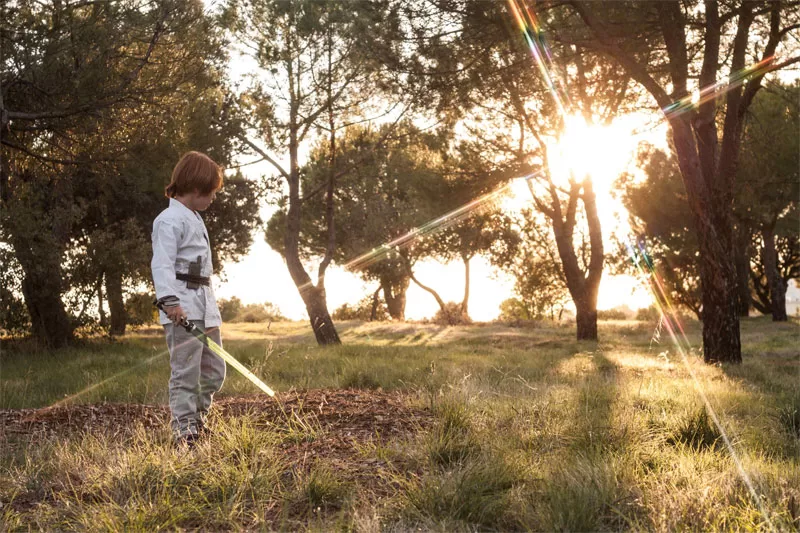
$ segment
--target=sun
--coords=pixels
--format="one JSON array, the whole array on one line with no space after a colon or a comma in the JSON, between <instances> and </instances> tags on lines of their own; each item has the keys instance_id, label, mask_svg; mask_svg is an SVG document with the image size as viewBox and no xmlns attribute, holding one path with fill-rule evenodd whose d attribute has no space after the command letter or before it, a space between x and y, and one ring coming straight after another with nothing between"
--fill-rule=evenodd
<instances>
[{"instance_id":1,"label":"sun","mask_svg":"<svg viewBox=\"0 0 800 533\"><path fill-rule=\"evenodd\" d=\"M582 115L570 115L565 118L565 128L555 143L548 148L549 165L552 178L556 183L566 184L572 176L580 182L586 176L591 178L595 191L599 193L608 193L614 182L631 162L636 148L637 140L630 127L623 121L615 121L607 125L588 121Z\"/></svg>"}]
</instances>

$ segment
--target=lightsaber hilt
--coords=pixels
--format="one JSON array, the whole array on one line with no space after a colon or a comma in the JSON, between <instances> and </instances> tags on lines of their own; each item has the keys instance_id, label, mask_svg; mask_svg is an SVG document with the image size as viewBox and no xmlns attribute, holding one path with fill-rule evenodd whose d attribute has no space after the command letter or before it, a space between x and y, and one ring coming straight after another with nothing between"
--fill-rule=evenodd
<instances>
[{"instance_id":1,"label":"lightsaber hilt","mask_svg":"<svg viewBox=\"0 0 800 533\"><path fill-rule=\"evenodd\" d=\"M186 316L182 316L179 321L179 325L183 327L187 332L191 333L197 328L194 324L190 322ZM164 303L160 300L156 300L152 303L160 310L166 314L164 307Z\"/></svg>"}]
</instances>

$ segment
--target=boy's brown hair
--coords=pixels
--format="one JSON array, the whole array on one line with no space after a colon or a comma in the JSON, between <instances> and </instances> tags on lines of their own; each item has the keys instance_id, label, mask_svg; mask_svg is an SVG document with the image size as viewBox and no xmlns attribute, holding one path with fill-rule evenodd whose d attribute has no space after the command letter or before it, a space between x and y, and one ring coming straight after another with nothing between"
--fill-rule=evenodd
<instances>
[{"instance_id":1,"label":"boy's brown hair","mask_svg":"<svg viewBox=\"0 0 800 533\"><path fill-rule=\"evenodd\" d=\"M202 195L207 195L221 188L223 182L222 169L208 156L199 152L191 151L183 155L173 170L170 183L165 189L165 195L170 198L197 191Z\"/></svg>"}]
</instances>

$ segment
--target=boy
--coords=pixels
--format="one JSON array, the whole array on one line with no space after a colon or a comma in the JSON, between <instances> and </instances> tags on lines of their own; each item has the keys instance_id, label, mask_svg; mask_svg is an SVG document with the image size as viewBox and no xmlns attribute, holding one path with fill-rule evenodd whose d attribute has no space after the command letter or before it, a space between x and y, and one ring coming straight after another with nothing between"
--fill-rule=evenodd
<instances>
[{"instance_id":1,"label":"boy","mask_svg":"<svg viewBox=\"0 0 800 533\"><path fill-rule=\"evenodd\" d=\"M171 377L169 383L169 399L172 431L177 444L191 447L199 437L206 433L206 417L214 394L222 387L226 369L224 361L178 324L185 317L221 346L220 330L221 318L210 281L213 270L208 235L203 221L197 211L206 211L222 184L222 172L220 167L206 155L195 151L184 154L175 167L165 193L169 199L169 207L160 213L154 222L152 235L153 255L151 265L157 301L163 303L164 311L159 312L160 322L164 327L170 355Z\"/></svg>"}]
</instances>

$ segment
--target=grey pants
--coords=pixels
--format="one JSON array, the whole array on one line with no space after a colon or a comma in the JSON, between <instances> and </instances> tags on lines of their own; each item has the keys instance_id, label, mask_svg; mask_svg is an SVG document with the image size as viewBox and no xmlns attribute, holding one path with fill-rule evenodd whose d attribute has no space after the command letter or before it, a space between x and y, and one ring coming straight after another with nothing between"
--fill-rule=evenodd
<instances>
[{"instance_id":1,"label":"grey pants","mask_svg":"<svg viewBox=\"0 0 800 533\"><path fill-rule=\"evenodd\" d=\"M226 367L224 360L208 348L203 343L182 327L168 324L164 326L170 355L171 376L169 383L169 401L172 417L171 422L173 433L177 438L192 434L197 434L199 426L204 425L214 395L222 386L225 377ZM220 328L214 328L205 334L222 347ZM205 331L204 321L192 321L201 331Z\"/></svg>"}]
</instances>

